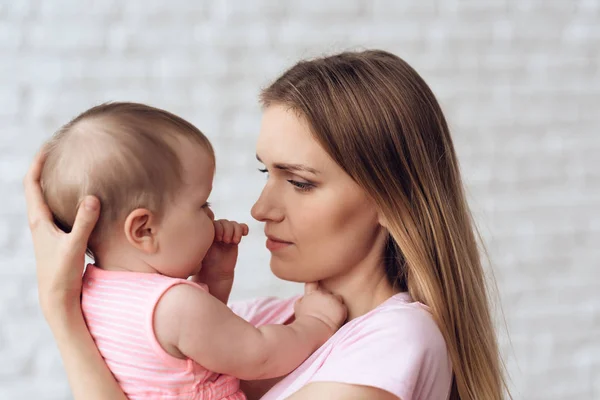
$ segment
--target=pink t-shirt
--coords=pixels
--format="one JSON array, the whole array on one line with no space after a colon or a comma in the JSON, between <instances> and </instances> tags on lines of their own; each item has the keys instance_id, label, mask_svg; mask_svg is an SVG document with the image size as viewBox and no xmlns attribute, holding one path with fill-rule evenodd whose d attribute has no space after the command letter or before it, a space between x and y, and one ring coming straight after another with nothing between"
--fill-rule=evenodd
<instances>
[{"instance_id":1,"label":"pink t-shirt","mask_svg":"<svg viewBox=\"0 0 600 400\"><path fill-rule=\"evenodd\" d=\"M417 302L413 302L407 293L399 293L368 313L349 322L344 326L302 364L263 396L262 400L283 400L311 382L336 382L380 388L393 394L404 400L441 400L449 398L452 376L452 369L444 339L426 306ZM230 304L234 312L256 326L272 323L285 323L292 315L295 298L285 300L266 298Z\"/></svg>"}]
</instances>

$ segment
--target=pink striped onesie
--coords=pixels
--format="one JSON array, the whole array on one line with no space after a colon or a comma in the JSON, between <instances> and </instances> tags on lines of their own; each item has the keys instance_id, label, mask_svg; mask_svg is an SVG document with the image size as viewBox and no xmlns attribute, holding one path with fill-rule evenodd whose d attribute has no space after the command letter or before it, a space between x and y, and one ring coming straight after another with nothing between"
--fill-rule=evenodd
<instances>
[{"instance_id":1,"label":"pink striped onesie","mask_svg":"<svg viewBox=\"0 0 600 400\"><path fill-rule=\"evenodd\" d=\"M220 399L235 400L245 400L245 396L239 388L239 381L233 377L212 372L189 359L184 360L173 357L162 348L155 336L153 326L153 317L156 304L163 294L171 287L178 284L189 284L208 290L189 281L155 274L103 270L89 264L83 277L82 308L90 332L102 356L121 387L129 399L210 400Z\"/></svg>"}]
</instances>

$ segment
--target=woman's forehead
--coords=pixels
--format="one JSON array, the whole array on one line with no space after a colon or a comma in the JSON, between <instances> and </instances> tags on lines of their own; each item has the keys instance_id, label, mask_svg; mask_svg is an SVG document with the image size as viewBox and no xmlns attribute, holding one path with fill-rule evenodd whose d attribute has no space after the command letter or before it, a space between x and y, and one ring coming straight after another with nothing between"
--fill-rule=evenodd
<instances>
[{"instance_id":1,"label":"woman's forehead","mask_svg":"<svg viewBox=\"0 0 600 400\"><path fill-rule=\"evenodd\" d=\"M307 123L294 112L280 106L270 106L264 112L259 137L257 143L257 156L264 163L319 164L317 165L307 165L313 168L323 167L328 160L328 155L313 136Z\"/></svg>"}]
</instances>

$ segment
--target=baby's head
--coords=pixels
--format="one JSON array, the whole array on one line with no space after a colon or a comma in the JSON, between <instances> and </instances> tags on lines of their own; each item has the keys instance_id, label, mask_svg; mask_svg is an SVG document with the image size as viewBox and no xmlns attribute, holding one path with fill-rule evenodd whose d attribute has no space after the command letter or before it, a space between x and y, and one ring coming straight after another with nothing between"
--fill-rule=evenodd
<instances>
[{"instance_id":1,"label":"baby's head","mask_svg":"<svg viewBox=\"0 0 600 400\"><path fill-rule=\"evenodd\" d=\"M120 269L119 263L137 263L169 276L186 277L196 272L214 238L213 215L206 203L212 187L215 164L214 152L208 139L192 124L168 112L145 105L133 103L107 103L87 110L61 128L50 141L47 148L47 157L42 174L42 187L45 197L58 225L65 231L71 230L78 206L86 195L98 196L102 205L100 217L88 244L89 251L99 266Z\"/></svg>"}]
</instances>

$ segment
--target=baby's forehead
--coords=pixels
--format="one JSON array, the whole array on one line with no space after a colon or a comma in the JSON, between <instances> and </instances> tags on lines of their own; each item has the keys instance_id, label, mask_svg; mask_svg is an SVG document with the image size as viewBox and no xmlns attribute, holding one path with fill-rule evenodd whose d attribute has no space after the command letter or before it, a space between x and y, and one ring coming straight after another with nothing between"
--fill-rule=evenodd
<instances>
[{"instance_id":1,"label":"baby's forehead","mask_svg":"<svg viewBox=\"0 0 600 400\"><path fill-rule=\"evenodd\" d=\"M213 179L215 174L215 158L213 154L200 145L194 143L187 146L182 146L179 148L177 153L182 167L182 175L183 181L187 184L195 186L198 185L208 185L212 186Z\"/></svg>"}]
</instances>

